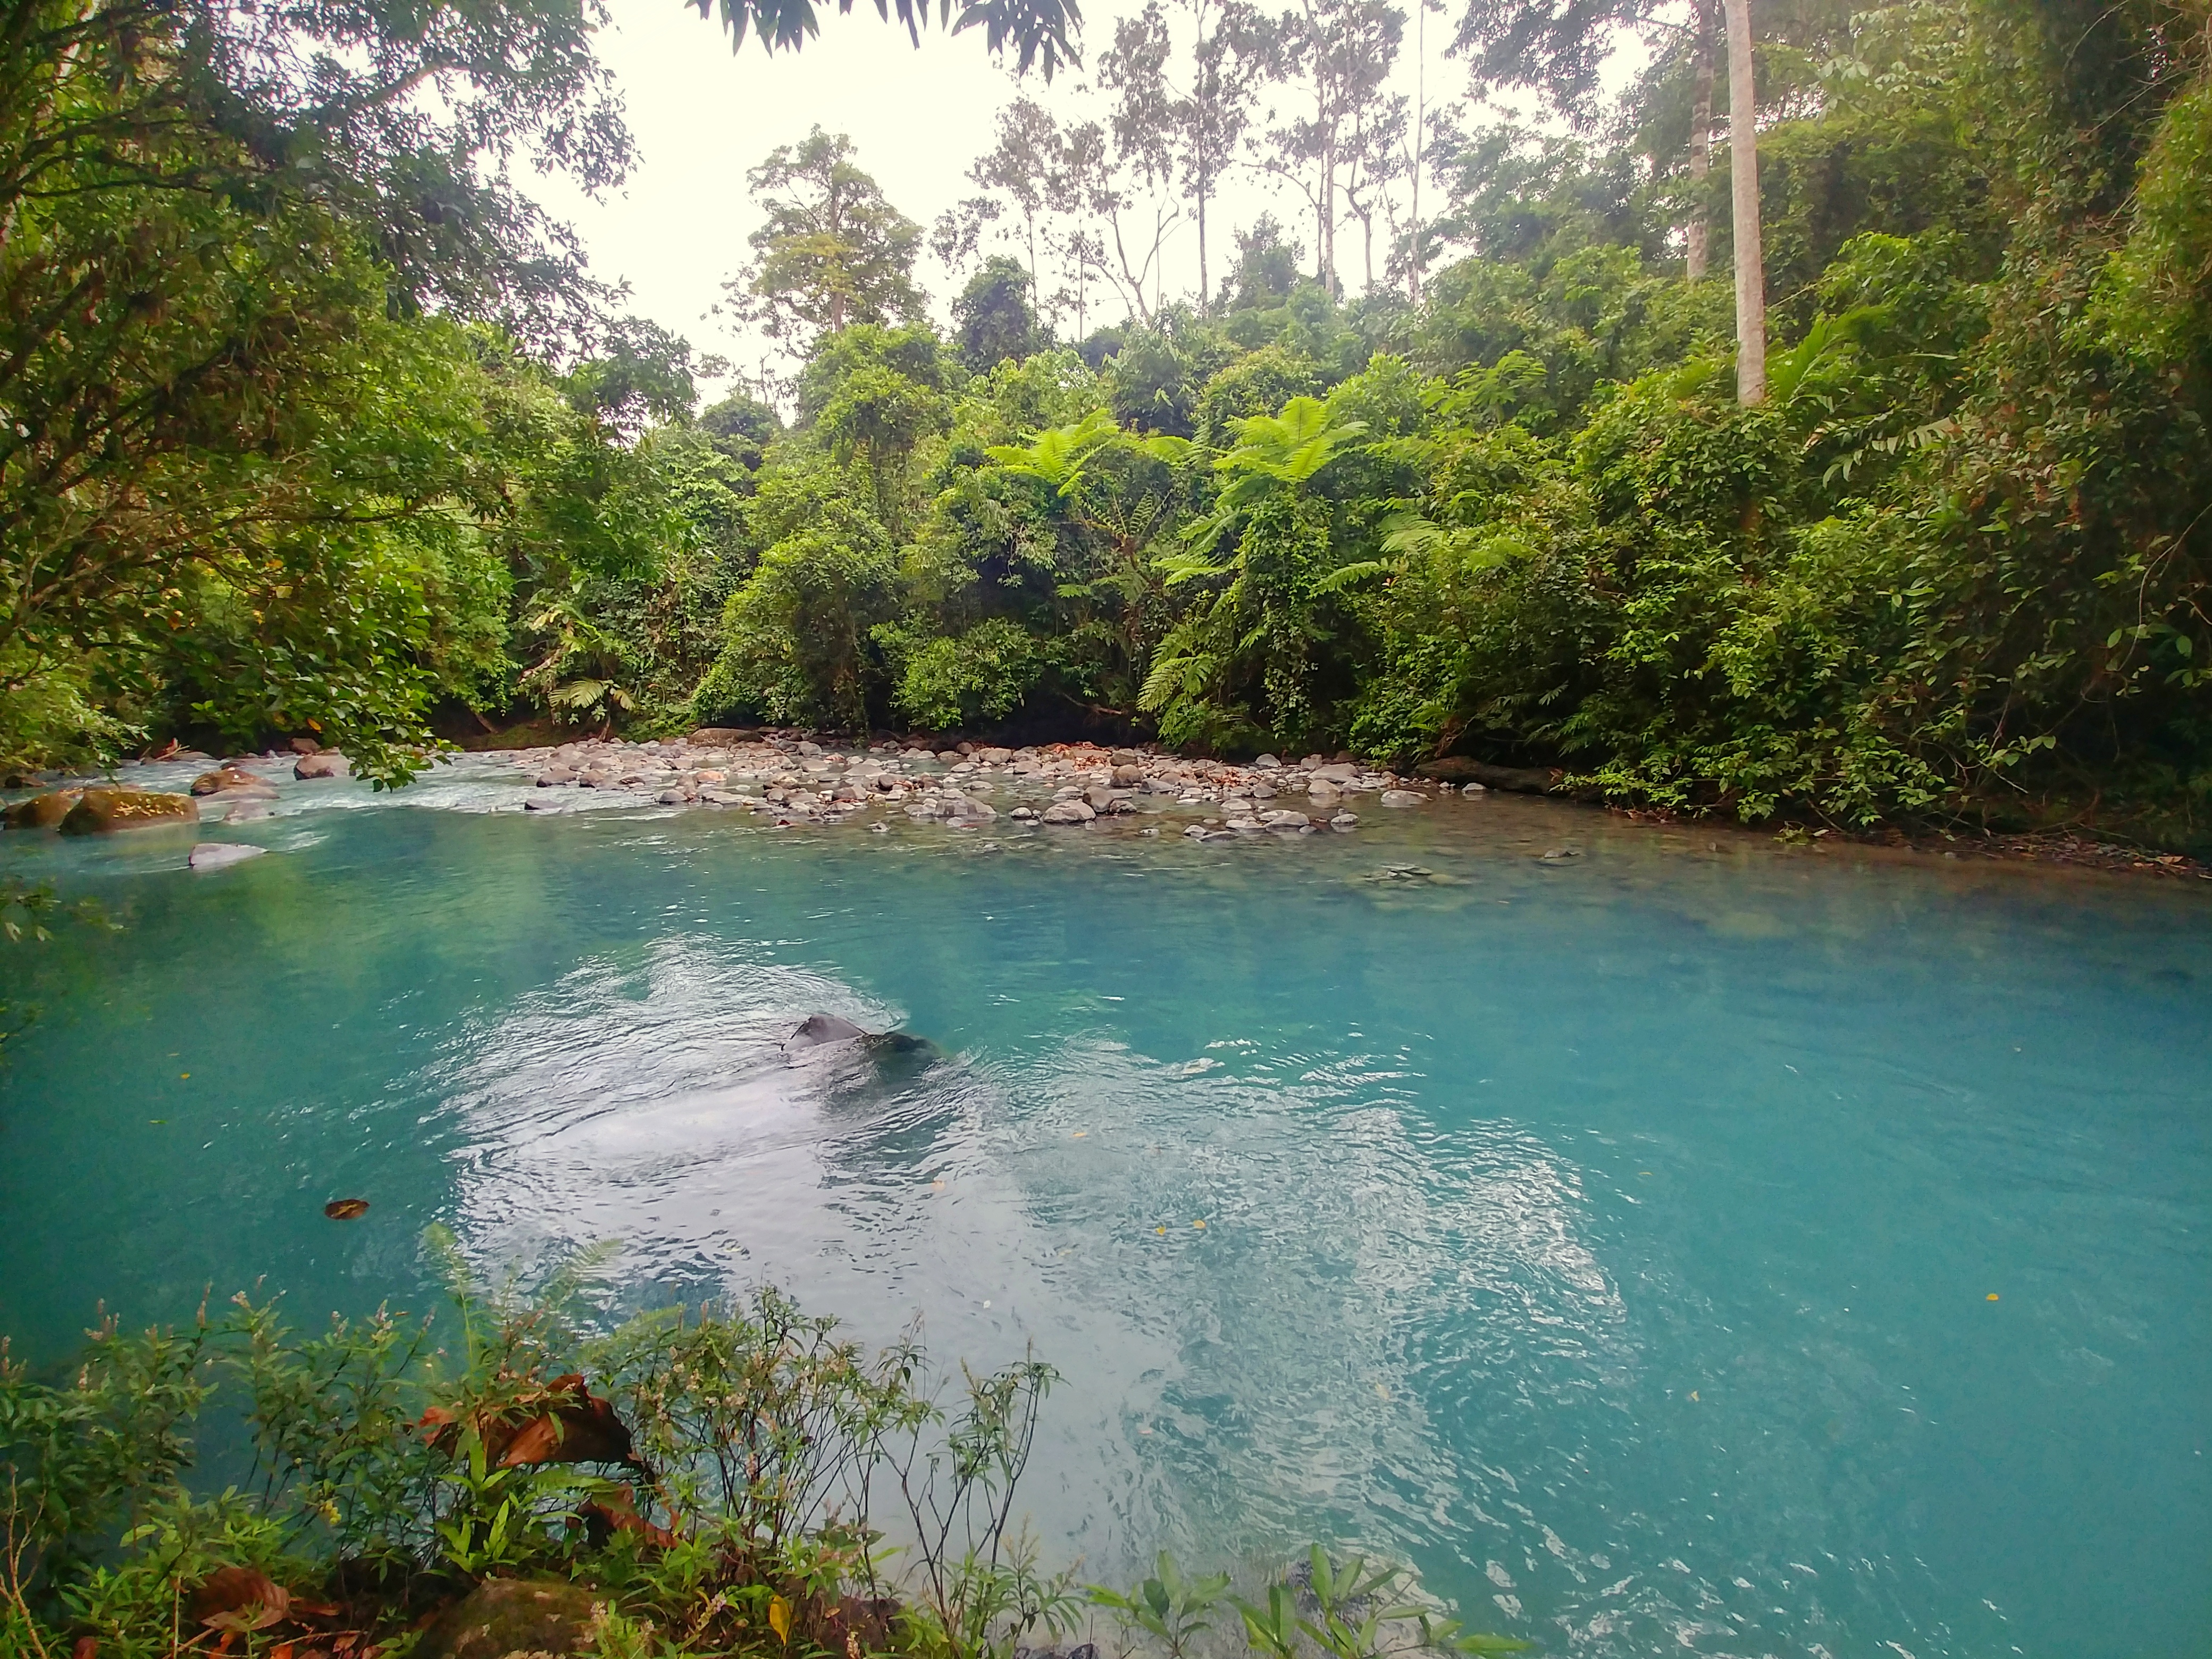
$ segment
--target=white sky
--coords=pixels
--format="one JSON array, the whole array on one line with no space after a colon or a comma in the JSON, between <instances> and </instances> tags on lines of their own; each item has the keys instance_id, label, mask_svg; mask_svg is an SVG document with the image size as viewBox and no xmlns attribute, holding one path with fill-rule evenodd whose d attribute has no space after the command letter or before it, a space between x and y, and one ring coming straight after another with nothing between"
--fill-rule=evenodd
<instances>
[{"instance_id":1,"label":"white sky","mask_svg":"<svg viewBox=\"0 0 2212 1659\"><path fill-rule=\"evenodd\" d=\"M965 176L972 161L991 146L997 109L1025 92L1066 120L1103 113L1104 100L1079 89L1087 77L1063 72L1048 88L1035 72L1018 84L987 55L980 30L951 37L930 32L915 49L902 28L877 18L871 0L843 17L822 0L823 33L798 54L766 55L752 40L734 58L720 27L677 0L614 0L615 27L602 37L602 57L617 76L641 158L623 190L594 203L562 179L526 179L524 186L580 234L595 276L630 286L627 310L684 335L702 352L721 352L751 373L762 348L710 313L724 282L749 256L746 237L759 223L744 178L775 146L802 138L813 124L853 137L860 164L880 182L892 204L927 229L941 212L976 191ZM1303 199L1252 174L1233 179L1209 216L1210 264L1217 286L1234 246L1228 232L1272 208L1311 254L1312 233ZM1464 90L1463 71L1442 55L1457 11L1428 18L1428 97L1431 111ZM1086 64L1111 43L1115 17L1140 9L1142 0L1085 0L1082 46ZM1186 221L1170 248L1170 292L1196 289L1196 237ZM1358 224L1339 223L1339 263L1348 288L1357 292L1363 274ZM956 283L927 254L918 274L942 320ZM1415 91L1414 21L1410 16L1395 90ZM1092 327L1120 317L1111 300L1091 313Z\"/></svg>"}]
</instances>

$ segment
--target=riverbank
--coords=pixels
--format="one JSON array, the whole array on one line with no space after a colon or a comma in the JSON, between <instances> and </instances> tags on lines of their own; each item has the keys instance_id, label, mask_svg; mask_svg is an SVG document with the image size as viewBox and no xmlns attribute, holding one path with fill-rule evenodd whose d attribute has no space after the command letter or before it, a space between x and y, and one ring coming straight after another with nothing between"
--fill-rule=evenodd
<instances>
[{"instance_id":1,"label":"riverbank","mask_svg":"<svg viewBox=\"0 0 2212 1659\"><path fill-rule=\"evenodd\" d=\"M780 827L854 823L880 830L902 818L962 830L1064 832L1085 828L1154 836L1170 832L1195 841L1353 832L1365 820L1458 799L1519 795L1622 823L1656 825L1728 841L1758 840L1819 851L1850 848L1877 856L2212 882L2212 864L2067 831L2010 835L1782 825L1780 830L1601 805L1557 790L1558 773L1494 767L1425 767L1410 775L1339 756L1259 757L1245 763L1079 742L1012 747L963 741L943 749L884 737L860 744L800 729L702 727L681 738L635 741L609 737L461 750L463 768L485 768L527 791L498 804L506 810L551 814L624 805L735 811ZM329 751L216 757L182 750L156 760L127 763L109 776L124 787L173 793L191 789L201 823L243 823L269 814L278 785L347 776L343 759ZM21 779L9 804L79 790L100 780L55 775ZM21 826L52 828L62 813L58 799ZM411 787L420 790L454 774L435 769Z\"/></svg>"}]
</instances>

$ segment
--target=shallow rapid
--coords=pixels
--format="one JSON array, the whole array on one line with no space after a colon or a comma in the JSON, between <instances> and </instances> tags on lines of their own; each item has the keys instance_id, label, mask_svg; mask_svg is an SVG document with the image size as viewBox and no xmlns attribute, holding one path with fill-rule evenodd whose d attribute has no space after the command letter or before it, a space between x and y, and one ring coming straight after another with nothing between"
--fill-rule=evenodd
<instances>
[{"instance_id":1,"label":"shallow rapid","mask_svg":"<svg viewBox=\"0 0 2212 1659\"><path fill-rule=\"evenodd\" d=\"M422 1231L442 1221L493 1271L614 1239L617 1297L635 1305L768 1279L879 1341L920 1312L934 1355L996 1364L1034 1347L1062 1372L1024 1501L1053 1556L1110 1579L1164 1544L1193 1565L1282 1553L1315 1538L1403 1555L1468 1619L1573 1654L2148 1656L2199 1652L2212 1607L2212 974L2203 895L2136 881L1796 848L1729 831L1639 826L1547 802L1499 797L1370 811L1352 832L1188 841L1169 805L1068 829L889 817L886 832L609 799L602 811L525 813L526 775L471 761L393 797L347 781L286 785L271 816L198 833L270 849L230 869L187 871L192 831L0 838L0 869L100 901L120 930L64 929L4 999L41 1006L0 1085L0 1329L35 1364L61 1357L103 1302L133 1323L172 1319L264 1276L302 1317L435 1297ZM779 1046L815 1010L935 1045L891 1066ZM360 1221L324 1218L338 1195L371 1201Z\"/></svg>"}]
</instances>

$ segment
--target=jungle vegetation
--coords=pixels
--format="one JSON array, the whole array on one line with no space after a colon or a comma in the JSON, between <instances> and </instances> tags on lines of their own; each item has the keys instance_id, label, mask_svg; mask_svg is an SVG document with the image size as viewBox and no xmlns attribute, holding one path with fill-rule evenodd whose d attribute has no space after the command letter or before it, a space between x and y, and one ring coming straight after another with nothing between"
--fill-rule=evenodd
<instances>
[{"instance_id":1,"label":"jungle vegetation","mask_svg":"<svg viewBox=\"0 0 2212 1659\"><path fill-rule=\"evenodd\" d=\"M1657 12L1620 0L1473 0L1447 22L1477 89L1520 88L1559 117L1528 128L1405 104L1386 84L1413 18L1384 0L1311 0L1278 15L1233 0L1152 3L1093 44L1094 120L1039 86L1010 103L961 206L925 229L887 200L847 139L819 129L775 150L747 179L764 216L729 299L787 354L787 374L702 408L690 346L650 323L611 316L567 239L499 181L509 155L614 180L629 150L578 9L525 0L459 9L8 2L0 72L0 747L9 765L97 761L174 736L215 745L315 731L393 783L420 766L434 729L535 721L642 732L702 722L1143 737L1221 751L1344 750L1409 763L1447 754L1559 768L1587 793L1642 808L1845 824L2074 824L2162 846L2203 845L2212 769L2205 537L2212 532L2212 15L2202 0L1696 0ZM965 9L1010 56L1073 64L1074 8ZM1219 181L1240 168L1279 177L1286 219L1224 225ZM723 5L732 43L797 44L805 19ZM967 276L939 324L915 274L924 246ZM1597 64L1634 36L1649 64L1623 97L1600 96ZM1205 285L1166 292L1162 250L1194 237Z\"/></svg>"},{"instance_id":2,"label":"jungle vegetation","mask_svg":"<svg viewBox=\"0 0 2212 1659\"><path fill-rule=\"evenodd\" d=\"M15 1659L372 1659L507 1650L520 1641L597 1658L1000 1659L1095 1626L1123 1632L1122 1649L1184 1659L1196 1650L1268 1659L1376 1659L1419 1650L1451 1659L1527 1650L1526 1641L1468 1631L1397 1567L1322 1549L1242 1596L1229 1575L1186 1576L1164 1552L1153 1573L1124 1592L1045 1568L1018 1494L1055 1372L1032 1355L988 1373L939 1374L915 1326L873 1353L775 1290L610 1319L591 1255L552 1271L530 1293L474 1279L450 1235L434 1231L426 1242L445 1267L453 1301L433 1319L390 1310L301 1331L275 1299L242 1295L181 1325L133 1332L105 1320L63 1374L47 1381L0 1350L0 1651Z\"/></svg>"}]
</instances>

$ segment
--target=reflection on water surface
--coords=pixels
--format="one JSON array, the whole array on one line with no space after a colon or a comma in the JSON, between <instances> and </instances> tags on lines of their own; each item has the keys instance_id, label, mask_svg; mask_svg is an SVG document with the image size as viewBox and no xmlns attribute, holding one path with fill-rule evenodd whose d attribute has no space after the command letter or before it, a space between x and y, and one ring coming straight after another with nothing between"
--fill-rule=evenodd
<instances>
[{"instance_id":1,"label":"reflection on water surface","mask_svg":"<svg viewBox=\"0 0 2212 1659\"><path fill-rule=\"evenodd\" d=\"M64 939L33 964L45 1017L0 1086L0 1322L32 1356L56 1355L104 1296L131 1318L171 1317L264 1273L304 1310L430 1296L420 1229L443 1220L488 1264L617 1238L622 1295L645 1302L768 1278L881 1340L920 1310L937 1354L996 1363L1031 1342L1064 1372L1029 1504L1054 1548L1108 1576L1165 1541L1200 1561L1327 1537L1401 1550L1473 1617L1577 1654L2136 1654L2189 1650L2209 1605L2212 1166L2212 988L2198 972L2208 911L2194 896L2130 884L1779 850L1759 837L1634 827L1533 801L1456 802L1333 837L1203 846L1127 831L776 830L700 812L520 817L511 781L465 767L393 803L347 786L301 786L270 820L231 830L280 854L201 878L160 837L92 847L9 837L0 858L106 901L125 931ZM816 1009L937 1045L897 1063L780 1047ZM341 1193L374 1205L343 1228L319 1211Z\"/></svg>"}]
</instances>

